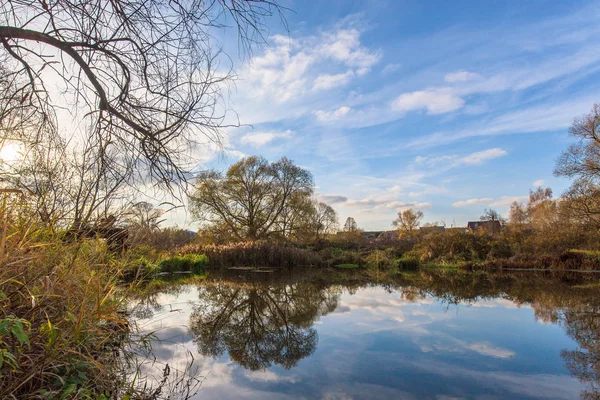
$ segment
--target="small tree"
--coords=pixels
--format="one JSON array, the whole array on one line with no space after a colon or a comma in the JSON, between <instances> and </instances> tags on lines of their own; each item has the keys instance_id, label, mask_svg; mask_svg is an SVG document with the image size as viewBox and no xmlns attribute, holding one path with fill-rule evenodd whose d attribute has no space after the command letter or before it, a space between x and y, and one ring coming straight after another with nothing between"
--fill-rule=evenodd
<instances>
[{"instance_id":1,"label":"small tree","mask_svg":"<svg viewBox=\"0 0 600 400\"><path fill-rule=\"evenodd\" d=\"M518 201L514 201L511 205L509 212L509 216L508 223L514 227L520 227L527 223L529 218L525 206L521 203L516 202Z\"/></svg>"},{"instance_id":2,"label":"small tree","mask_svg":"<svg viewBox=\"0 0 600 400\"><path fill-rule=\"evenodd\" d=\"M338 220L337 215L334 209L330 206L325 203L315 201L314 207L313 220L313 227L316 239L319 239L323 234L332 233L338 226Z\"/></svg>"},{"instance_id":3,"label":"small tree","mask_svg":"<svg viewBox=\"0 0 600 400\"><path fill-rule=\"evenodd\" d=\"M408 237L413 236L416 231L417 230L424 215L422 211L416 211L412 209L408 209L398 213L398 218L392 222L397 229L399 237Z\"/></svg>"},{"instance_id":4,"label":"small tree","mask_svg":"<svg viewBox=\"0 0 600 400\"><path fill-rule=\"evenodd\" d=\"M343 232L356 232L358 229L357 224L353 217L348 217L345 222L343 230L345 231Z\"/></svg>"}]
</instances>

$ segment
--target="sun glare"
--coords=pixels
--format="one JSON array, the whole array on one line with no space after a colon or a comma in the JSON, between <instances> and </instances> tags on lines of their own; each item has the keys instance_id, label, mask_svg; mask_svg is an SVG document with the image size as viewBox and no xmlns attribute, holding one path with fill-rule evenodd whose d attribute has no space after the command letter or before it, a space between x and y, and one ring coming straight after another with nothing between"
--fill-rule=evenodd
<instances>
[{"instance_id":1,"label":"sun glare","mask_svg":"<svg viewBox=\"0 0 600 400\"><path fill-rule=\"evenodd\" d=\"M5 143L0 149L0 159L4 162L13 162L19 159L21 155L20 153L20 149L18 145L13 143Z\"/></svg>"}]
</instances>

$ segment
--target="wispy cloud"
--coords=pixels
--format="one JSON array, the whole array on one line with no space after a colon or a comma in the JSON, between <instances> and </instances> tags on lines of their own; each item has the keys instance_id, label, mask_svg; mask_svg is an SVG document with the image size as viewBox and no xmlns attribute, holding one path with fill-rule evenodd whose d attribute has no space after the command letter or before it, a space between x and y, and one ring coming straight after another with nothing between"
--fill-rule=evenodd
<instances>
[{"instance_id":1,"label":"wispy cloud","mask_svg":"<svg viewBox=\"0 0 600 400\"><path fill-rule=\"evenodd\" d=\"M345 117L350 111L351 113L351 108L346 106L342 106L332 111L328 111L320 110L315 111L315 115L318 120L323 122L330 121L336 121L341 118Z\"/></svg>"},{"instance_id":2,"label":"wispy cloud","mask_svg":"<svg viewBox=\"0 0 600 400\"><path fill-rule=\"evenodd\" d=\"M454 207L463 207L473 205L489 204L493 202L493 198L473 198L467 200L454 202L452 205Z\"/></svg>"},{"instance_id":3,"label":"wispy cloud","mask_svg":"<svg viewBox=\"0 0 600 400\"><path fill-rule=\"evenodd\" d=\"M494 201L494 202L489 205L491 206L498 207L509 206L515 201L519 203L522 202L526 201L530 198L527 196L502 196Z\"/></svg>"},{"instance_id":4,"label":"wispy cloud","mask_svg":"<svg viewBox=\"0 0 600 400\"><path fill-rule=\"evenodd\" d=\"M508 154L505 150L498 148L492 148L482 151L473 153L459 159L459 164L472 165L476 165L481 164L485 161L493 159L504 156Z\"/></svg>"},{"instance_id":5,"label":"wispy cloud","mask_svg":"<svg viewBox=\"0 0 600 400\"><path fill-rule=\"evenodd\" d=\"M425 166L430 168L435 167L440 167L444 169L454 168L460 166L466 166L479 165L487 161L502 157L508 154L508 152L500 148L492 148L472 153L463 156L457 155L422 156L417 156L414 160L413 165L414 167L421 166Z\"/></svg>"},{"instance_id":6,"label":"wispy cloud","mask_svg":"<svg viewBox=\"0 0 600 400\"><path fill-rule=\"evenodd\" d=\"M464 82L472 80L477 79L481 76L480 75L476 73L463 70L459 71L458 71L451 73L445 75L444 80L445 81L449 83Z\"/></svg>"},{"instance_id":7,"label":"wispy cloud","mask_svg":"<svg viewBox=\"0 0 600 400\"><path fill-rule=\"evenodd\" d=\"M454 94L451 89L442 88L440 89L430 89L401 94L392 103L392 108L397 111L406 111L421 110L425 109L430 114L440 114L450 112L462 108L465 102L462 98Z\"/></svg>"},{"instance_id":8,"label":"wispy cloud","mask_svg":"<svg viewBox=\"0 0 600 400\"><path fill-rule=\"evenodd\" d=\"M319 198L322 201L328 204L337 204L346 202L348 199L347 197L339 195L320 195Z\"/></svg>"},{"instance_id":9,"label":"wispy cloud","mask_svg":"<svg viewBox=\"0 0 600 400\"><path fill-rule=\"evenodd\" d=\"M250 133L245 135L240 138L240 142L244 144L248 144L257 147L261 147L275 140L280 139L288 138L292 137L296 133L293 131L288 129L288 130L280 132L260 132Z\"/></svg>"}]
</instances>

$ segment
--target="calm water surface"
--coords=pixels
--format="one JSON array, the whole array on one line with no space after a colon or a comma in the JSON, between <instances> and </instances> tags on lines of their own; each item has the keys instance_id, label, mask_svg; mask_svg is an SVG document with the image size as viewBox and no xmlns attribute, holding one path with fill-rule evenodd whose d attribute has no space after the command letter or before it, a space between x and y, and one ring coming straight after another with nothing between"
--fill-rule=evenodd
<instances>
[{"instance_id":1,"label":"calm water surface","mask_svg":"<svg viewBox=\"0 0 600 400\"><path fill-rule=\"evenodd\" d=\"M597 286L574 275L566 278L528 273L498 275L422 272L381 279L376 283L361 276L340 274L305 277L282 273L255 273L244 271L229 271L223 274L212 274L201 284L175 284L161 291L155 291L132 301L132 309L141 334L153 332L157 339L152 342L152 357L147 357L141 370L151 383L162 378L165 365L170 365L170 379L185 378L165 390L185 392L184 380L191 385L192 398L205 399L243 398L270 399L304 398L309 399L561 399L598 398L597 383L600 371L600 298Z\"/></svg>"}]
</instances>

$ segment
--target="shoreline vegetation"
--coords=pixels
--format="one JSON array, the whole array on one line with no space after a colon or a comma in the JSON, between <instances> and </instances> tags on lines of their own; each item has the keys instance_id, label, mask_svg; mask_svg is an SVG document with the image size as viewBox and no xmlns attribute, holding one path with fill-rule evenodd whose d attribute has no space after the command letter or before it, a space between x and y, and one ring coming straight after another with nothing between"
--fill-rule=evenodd
<instances>
[{"instance_id":1,"label":"shoreline vegetation","mask_svg":"<svg viewBox=\"0 0 600 400\"><path fill-rule=\"evenodd\" d=\"M124 348L131 344L132 333L126 304L132 297L161 292L185 283L197 283L228 270L238 276L250 273L269 278L276 271L311 271L326 274L333 279L354 279L377 282L388 279L401 279L414 273L435 274L457 273L462 274L493 273L510 274L518 279L525 279L527 272L509 270L536 269L551 275L600 270L600 251L565 249L552 246L556 251L542 255L510 252L499 253L510 233L510 224L498 236L482 232L447 232L382 239L368 239L359 230L325 235L309 244L271 241L256 241L225 244L203 244L201 235L161 250L145 245L146 239L119 252L111 251L108 241L100 237L72 240L61 230L52 232L39 224L21 208L6 203L0 210L2 231L0 253L3 266L0 272L0 366L2 373L0 392L3 396L17 398L110 398L127 395L140 397L155 391L128 379L132 370L123 363ZM595 284L600 280L594 273L580 279ZM535 232L521 237L524 244L535 239Z\"/></svg>"}]
</instances>

